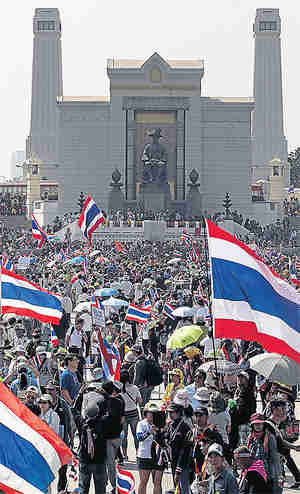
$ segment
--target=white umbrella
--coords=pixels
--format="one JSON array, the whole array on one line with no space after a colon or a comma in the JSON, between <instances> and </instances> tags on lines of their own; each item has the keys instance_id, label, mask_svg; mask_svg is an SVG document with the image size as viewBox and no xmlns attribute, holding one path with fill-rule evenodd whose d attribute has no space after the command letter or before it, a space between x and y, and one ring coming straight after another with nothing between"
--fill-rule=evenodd
<instances>
[{"instance_id":1,"label":"white umbrella","mask_svg":"<svg viewBox=\"0 0 300 494\"><path fill-rule=\"evenodd\" d=\"M91 302L89 302L85 301L87 302L81 302L74 308L74 312L80 312L86 310L90 311L91 309Z\"/></svg>"},{"instance_id":2,"label":"white umbrella","mask_svg":"<svg viewBox=\"0 0 300 494\"><path fill-rule=\"evenodd\" d=\"M173 311L172 310L172 315L183 318L186 317L190 317L194 315L197 309L193 307L192 307L182 306L184 307L179 307Z\"/></svg>"},{"instance_id":3,"label":"white umbrella","mask_svg":"<svg viewBox=\"0 0 300 494\"><path fill-rule=\"evenodd\" d=\"M94 251L90 253L89 257L93 257L98 254L102 252L99 250L94 250Z\"/></svg>"},{"instance_id":4,"label":"white umbrella","mask_svg":"<svg viewBox=\"0 0 300 494\"><path fill-rule=\"evenodd\" d=\"M254 370L260 374L265 377L270 381L277 381L287 385L295 385L300 383L300 365L296 362L290 359L286 356L275 353L264 353L255 356L249 359L250 368Z\"/></svg>"},{"instance_id":5,"label":"white umbrella","mask_svg":"<svg viewBox=\"0 0 300 494\"><path fill-rule=\"evenodd\" d=\"M102 304L103 306L107 306L115 308L127 307L129 304L127 301L113 297L110 297L110 298L103 301Z\"/></svg>"},{"instance_id":6,"label":"white umbrella","mask_svg":"<svg viewBox=\"0 0 300 494\"><path fill-rule=\"evenodd\" d=\"M51 261L47 264L47 268L48 266L49 268L54 266L56 262L55 260Z\"/></svg>"},{"instance_id":7,"label":"white umbrella","mask_svg":"<svg viewBox=\"0 0 300 494\"><path fill-rule=\"evenodd\" d=\"M173 258L166 263L169 265L171 265L179 263L179 262L183 260L180 258Z\"/></svg>"}]
</instances>

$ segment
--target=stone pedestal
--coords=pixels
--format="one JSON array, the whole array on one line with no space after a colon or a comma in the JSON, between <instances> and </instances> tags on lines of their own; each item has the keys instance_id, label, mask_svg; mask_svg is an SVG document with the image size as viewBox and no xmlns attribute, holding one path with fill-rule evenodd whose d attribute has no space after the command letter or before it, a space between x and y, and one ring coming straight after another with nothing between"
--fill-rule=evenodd
<instances>
[{"instance_id":1,"label":"stone pedestal","mask_svg":"<svg viewBox=\"0 0 300 494\"><path fill-rule=\"evenodd\" d=\"M116 210L121 210L124 208L125 200L123 192L121 189L123 185L124 184L120 182L121 175L118 169L115 169L113 173L112 174L112 180L113 180L110 185L111 189L109 192L108 199L108 209L109 211Z\"/></svg>"},{"instance_id":2,"label":"stone pedestal","mask_svg":"<svg viewBox=\"0 0 300 494\"><path fill-rule=\"evenodd\" d=\"M155 184L149 183L151 184L141 184L139 194L139 201L142 202L143 206L145 210L151 210L156 212L161 210L168 209L170 201L170 188L169 184Z\"/></svg>"}]
</instances>

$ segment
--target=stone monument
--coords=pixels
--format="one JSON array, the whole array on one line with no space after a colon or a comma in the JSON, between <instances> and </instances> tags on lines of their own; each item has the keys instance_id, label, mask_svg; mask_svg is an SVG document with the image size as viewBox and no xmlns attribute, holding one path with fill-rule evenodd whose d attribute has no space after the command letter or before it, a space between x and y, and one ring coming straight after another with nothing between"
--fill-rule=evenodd
<instances>
[{"instance_id":1,"label":"stone monument","mask_svg":"<svg viewBox=\"0 0 300 494\"><path fill-rule=\"evenodd\" d=\"M167 180L168 178L168 171L167 167L168 163L168 154L164 145L159 140L163 138L160 128L156 128L148 131L148 136L152 138L152 143L147 143L144 147L141 159L142 165L142 182L140 188L140 200L143 204L145 210L157 211L168 208L168 205L170 201L170 188Z\"/></svg>"}]
</instances>

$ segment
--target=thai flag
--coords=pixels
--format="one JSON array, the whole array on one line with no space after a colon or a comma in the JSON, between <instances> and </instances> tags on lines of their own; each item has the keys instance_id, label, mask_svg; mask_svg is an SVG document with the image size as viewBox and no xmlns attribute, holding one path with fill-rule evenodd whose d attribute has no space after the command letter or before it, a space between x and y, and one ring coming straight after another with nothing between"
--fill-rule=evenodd
<instances>
[{"instance_id":1,"label":"thai flag","mask_svg":"<svg viewBox=\"0 0 300 494\"><path fill-rule=\"evenodd\" d=\"M297 287L299 284L296 274L292 265L290 267L290 279Z\"/></svg>"},{"instance_id":2,"label":"thai flag","mask_svg":"<svg viewBox=\"0 0 300 494\"><path fill-rule=\"evenodd\" d=\"M162 312L170 318L170 319L175 320L175 318L172 314L173 310L174 312L174 308L170 303L166 302L165 302Z\"/></svg>"},{"instance_id":3,"label":"thai flag","mask_svg":"<svg viewBox=\"0 0 300 494\"><path fill-rule=\"evenodd\" d=\"M51 328L51 344L52 348L55 348L59 347L59 340L54 329L55 328Z\"/></svg>"},{"instance_id":4,"label":"thai flag","mask_svg":"<svg viewBox=\"0 0 300 494\"><path fill-rule=\"evenodd\" d=\"M14 271L14 264L6 257L5 256L2 260L2 264L3 268L4 268L8 271Z\"/></svg>"},{"instance_id":5,"label":"thai flag","mask_svg":"<svg viewBox=\"0 0 300 494\"><path fill-rule=\"evenodd\" d=\"M72 453L66 445L47 424L29 410L5 385L0 383L0 432L1 436L0 449L0 489L7 493L42 494L47 492L48 487L57 475L60 467L72 461Z\"/></svg>"},{"instance_id":6,"label":"thai flag","mask_svg":"<svg viewBox=\"0 0 300 494\"><path fill-rule=\"evenodd\" d=\"M183 253L182 252L178 250L174 250L174 256L177 257L183 257Z\"/></svg>"},{"instance_id":7,"label":"thai flag","mask_svg":"<svg viewBox=\"0 0 300 494\"><path fill-rule=\"evenodd\" d=\"M285 355L300 364L300 295L294 288L271 269L254 253L244 244L207 219L207 224L212 276L212 312L214 323L215 337L241 339L258 342L269 352Z\"/></svg>"},{"instance_id":8,"label":"thai flag","mask_svg":"<svg viewBox=\"0 0 300 494\"><path fill-rule=\"evenodd\" d=\"M97 308L100 308L100 305L103 305L99 303L99 301L97 297L96 296L92 296L91 299L91 305Z\"/></svg>"},{"instance_id":9,"label":"thai flag","mask_svg":"<svg viewBox=\"0 0 300 494\"><path fill-rule=\"evenodd\" d=\"M41 248L47 239L48 238L46 233L42 230L33 214L32 215L32 234L33 238L39 241L38 248Z\"/></svg>"},{"instance_id":10,"label":"thai flag","mask_svg":"<svg viewBox=\"0 0 300 494\"><path fill-rule=\"evenodd\" d=\"M144 302L141 308L149 311L151 310L152 306L151 302L149 298L146 298L144 301Z\"/></svg>"},{"instance_id":11,"label":"thai flag","mask_svg":"<svg viewBox=\"0 0 300 494\"><path fill-rule=\"evenodd\" d=\"M127 313L125 319L135 321L139 323L146 323L150 315L149 313L149 309L144 309L133 304L130 304L128 308Z\"/></svg>"},{"instance_id":12,"label":"thai flag","mask_svg":"<svg viewBox=\"0 0 300 494\"><path fill-rule=\"evenodd\" d=\"M37 319L42 322L58 325L62 315L62 308L60 300L50 292L46 290L18 275L10 272L1 267L1 283L2 313L12 313Z\"/></svg>"},{"instance_id":13,"label":"thai flag","mask_svg":"<svg viewBox=\"0 0 300 494\"><path fill-rule=\"evenodd\" d=\"M59 255L60 253L60 260L63 261L67 258L66 257L65 252L63 248L61 248Z\"/></svg>"},{"instance_id":14,"label":"thai flag","mask_svg":"<svg viewBox=\"0 0 300 494\"><path fill-rule=\"evenodd\" d=\"M87 257L84 257L83 260L83 269L85 274L87 274Z\"/></svg>"},{"instance_id":15,"label":"thai flag","mask_svg":"<svg viewBox=\"0 0 300 494\"><path fill-rule=\"evenodd\" d=\"M131 472L121 469L119 465L118 464L116 465L117 477L116 481L117 485L117 489L119 494L134 494L135 490L135 480L133 475Z\"/></svg>"},{"instance_id":16,"label":"thai flag","mask_svg":"<svg viewBox=\"0 0 300 494\"><path fill-rule=\"evenodd\" d=\"M187 247L191 247L193 246L193 242L192 235L184 231L181 236L180 239L183 240L186 246Z\"/></svg>"},{"instance_id":17,"label":"thai flag","mask_svg":"<svg viewBox=\"0 0 300 494\"><path fill-rule=\"evenodd\" d=\"M299 258L296 258L295 264L295 268L296 270L300 270L300 262Z\"/></svg>"},{"instance_id":18,"label":"thai flag","mask_svg":"<svg viewBox=\"0 0 300 494\"><path fill-rule=\"evenodd\" d=\"M118 349L115 344L111 345L103 338L100 330L98 330L97 334L102 363L103 371L106 379L111 380L120 381L120 374L121 362L120 355Z\"/></svg>"},{"instance_id":19,"label":"thai flag","mask_svg":"<svg viewBox=\"0 0 300 494\"><path fill-rule=\"evenodd\" d=\"M91 241L93 232L97 229L99 225L103 223L105 220L103 213L99 209L93 200L89 195L85 201L78 223L78 224L83 233L84 237L88 240L91 246L92 240Z\"/></svg>"}]
</instances>

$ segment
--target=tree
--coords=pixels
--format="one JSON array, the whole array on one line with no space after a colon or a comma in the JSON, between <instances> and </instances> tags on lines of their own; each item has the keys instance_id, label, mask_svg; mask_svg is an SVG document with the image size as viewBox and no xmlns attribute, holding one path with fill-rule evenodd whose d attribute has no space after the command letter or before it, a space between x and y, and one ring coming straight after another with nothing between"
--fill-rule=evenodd
<instances>
[{"instance_id":1,"label":"tree","mask_svg":"<svg viewBox=\"0 0 300 494\"><path fill-rule=\"evenodd\" d=\"M79 206L80 210L81 213L85 200L85 196L83 192L80 192L80 193L79 197L77 201L77 205Z\"/></svg>"},{"instance_id":2,"label":"tree","mask_svg":"<svg viewBox=\"0 0 300 494\"><path fill-rule=\"evenodd\" d=\"M296 150L290 152L288 156L288 162L290 165L290 183L296 187L300 187L300 147L299 147L295 149Z\"/></svg>"},{"instance_id":3,"label":"tree","mask_svg":"<svg viewBox=\"0 0 300 494\"><path fill-rule=\"evenodd\" d=\"M225 196L225 198L223 202L223 207L225 208L225 212L226 218L232 217L231 216L230 209L232 205L231 199L230 198L230 194L227 192Z\"/></svg>"}]
</instances>

